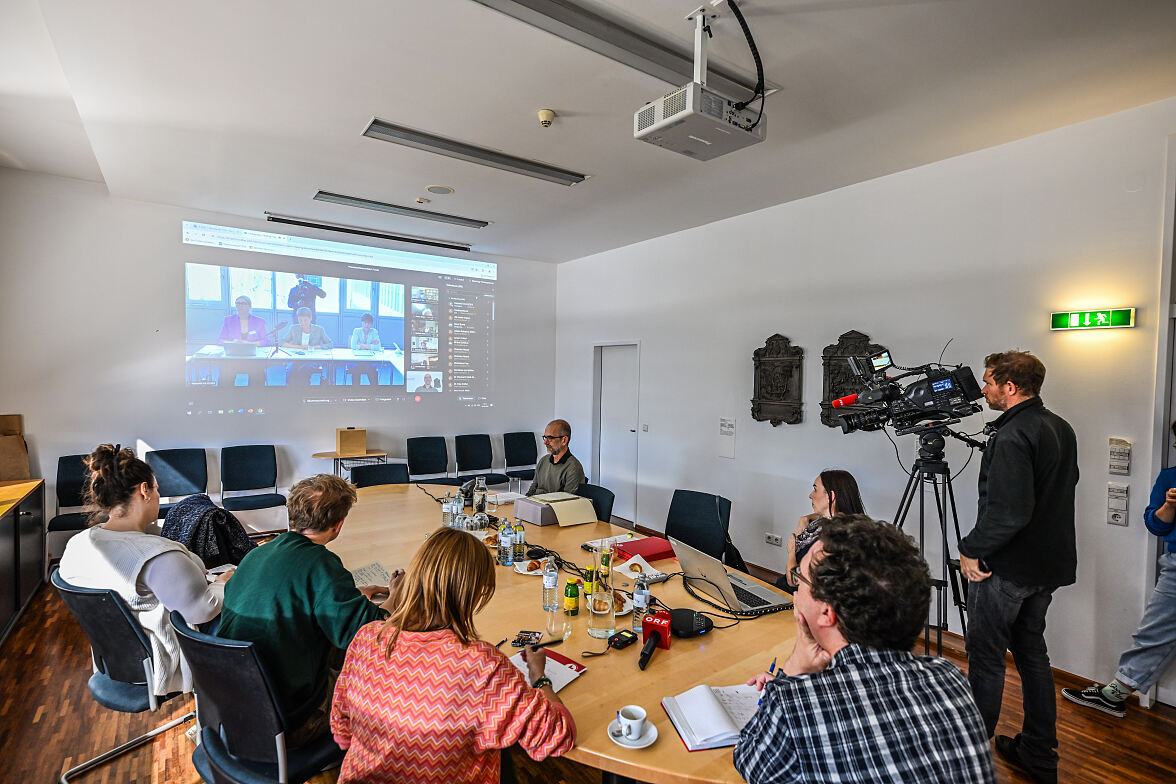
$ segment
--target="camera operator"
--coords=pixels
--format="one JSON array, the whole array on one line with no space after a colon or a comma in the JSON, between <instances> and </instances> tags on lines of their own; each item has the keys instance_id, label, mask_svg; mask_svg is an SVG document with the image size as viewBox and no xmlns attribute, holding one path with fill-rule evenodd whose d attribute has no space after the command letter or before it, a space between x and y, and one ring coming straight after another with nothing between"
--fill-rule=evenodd
<instances>
[{"instance_id":1,"label":"camera operator","mask_svg":"<svg viewBox=\"0 0 1176 784\"><path fill-rule=\"evenodd\" d=\"M1036 782L1057 782L1056 691L1044 636L1046 615L1054 590L1076 581L1075 488L1078 478L1075 435L1068 422L1045 408L1038 394L1046 372L1043 362L1028 352L1010 351L986 356L983 394L990 408L1004 413L994 422L995 431L988 441L979 470L977 522L959 546L961 570L969 581L967 647L970 683L989 736L993 736L1000 713L1005 673L1005 650L1011 651L1021 679L1024 710L1023 730L1014 738L998 735L995 748L1011 763L1027 772Z\"/></svg>"}]
</instances>

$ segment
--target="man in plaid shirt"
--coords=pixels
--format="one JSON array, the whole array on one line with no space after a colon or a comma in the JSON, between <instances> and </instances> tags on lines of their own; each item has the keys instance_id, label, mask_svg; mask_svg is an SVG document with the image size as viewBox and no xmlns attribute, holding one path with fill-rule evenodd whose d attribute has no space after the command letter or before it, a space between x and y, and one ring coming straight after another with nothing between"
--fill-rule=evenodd
<instances>
[{"instance_id":1,"label":"man in plaid shirt","mask_svg":"<svg viewBox=\"0 0 1176 784\"><path fill-rule=\"evenodd\" d=\"M792 575L798 586L794 599L798 634L793 652L776 677L762 672L748 682L763 690L762 704L742 732L733 756L736 768L750 784L786 782L909 782L955 784L996 782L986 731L966 678L954 665L940 658L915 656L910 652L929 612L930 572L912 541L896 528L861 515L834 517Z\"/></svg>"}]
</instances>

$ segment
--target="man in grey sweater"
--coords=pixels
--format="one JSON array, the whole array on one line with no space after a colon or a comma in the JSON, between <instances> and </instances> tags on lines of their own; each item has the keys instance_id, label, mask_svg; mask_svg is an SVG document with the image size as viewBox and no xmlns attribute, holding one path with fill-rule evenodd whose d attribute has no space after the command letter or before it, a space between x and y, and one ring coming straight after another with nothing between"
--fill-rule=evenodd
<instances>
[{"instance_id":1,"label":"man in grey sweater","mask_svg":"<svg viewBox=\"0 0 1176 784\"><path fill-rule=\"evenodd\" d=\"M534 479L527 492L528 496L559 491L573 493L586 481L585 474L581 464L575 456L570 453L569 448L571 431L569 423L560 418L549 423L544 431L543 442L548 454L541 457L536 466Z\"/></svg>"}]
</instances>

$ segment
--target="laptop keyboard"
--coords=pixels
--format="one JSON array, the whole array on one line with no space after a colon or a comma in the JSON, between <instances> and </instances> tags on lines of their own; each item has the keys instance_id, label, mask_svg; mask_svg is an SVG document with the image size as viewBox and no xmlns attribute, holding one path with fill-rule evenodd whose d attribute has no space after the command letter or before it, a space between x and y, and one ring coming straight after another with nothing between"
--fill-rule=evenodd
<instances>
[{"instance_id":1,"label":"laptop keyboard","mask_svg":"<svg viewBox=\"0 0 1176 784\"><path fill-rule=\"evenodd\" d=\"M747 607L761 607L769 604L768 601L745 589L732 583L732 587L738 600Z\"/></svg>"}]
</instances>

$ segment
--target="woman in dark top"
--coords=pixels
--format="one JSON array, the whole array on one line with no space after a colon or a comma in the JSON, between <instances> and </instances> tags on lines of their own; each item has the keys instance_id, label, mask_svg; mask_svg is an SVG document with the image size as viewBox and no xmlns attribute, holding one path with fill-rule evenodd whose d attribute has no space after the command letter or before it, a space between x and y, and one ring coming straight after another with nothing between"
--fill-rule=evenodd
<instances>
[{"instance_id":1,"label":"woman in dark top","mask_svg":"<svg viewBox=\"0 0 1176 784\"><path fill-rule=\"evenodd\" d=\"M813 512L799 518L796 530L788 539L788 562L784 573L776 582L776 586L790 593L797 587L790 583L788 576L816 541L819 536L824 521L838 514L865 514L856 479L845 470L832 469L823 471L814 479L812 491L809 496Z\"/></svg>"}]
</instances>

